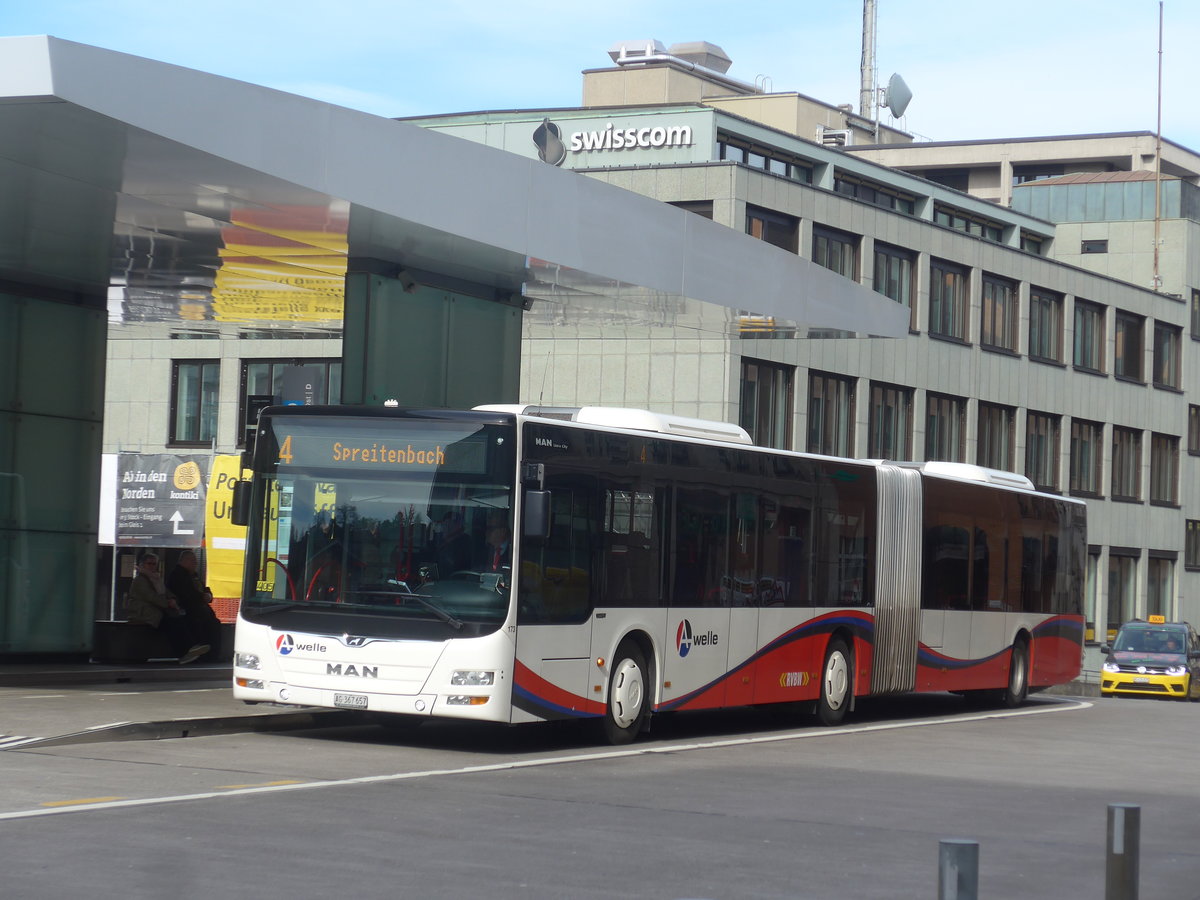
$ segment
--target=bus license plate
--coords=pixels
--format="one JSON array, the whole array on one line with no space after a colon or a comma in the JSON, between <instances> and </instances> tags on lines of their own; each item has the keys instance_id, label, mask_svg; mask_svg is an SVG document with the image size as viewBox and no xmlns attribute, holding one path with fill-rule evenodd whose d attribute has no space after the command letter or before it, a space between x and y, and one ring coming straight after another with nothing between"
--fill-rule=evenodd
<instances>
[{"instance_id":1,"label":"bus license plate","mask_svg":"<svg viewBox=\"0 0 1200 900\"><path fill-rule=\"evenodd\" d=\"M355 709L367 709L368 705L368 699L366 695L335 693L334 698L334 706L338 708Z\"/></svg>"}]
</instances>

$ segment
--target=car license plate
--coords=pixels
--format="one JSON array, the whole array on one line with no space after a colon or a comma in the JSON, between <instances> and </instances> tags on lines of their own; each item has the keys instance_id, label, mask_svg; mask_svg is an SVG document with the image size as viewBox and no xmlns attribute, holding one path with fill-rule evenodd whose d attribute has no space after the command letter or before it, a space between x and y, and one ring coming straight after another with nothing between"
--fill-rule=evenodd
<instances>
[{"instance_id":1,"label":"car license plate","mask_svg":"<svg viewBox=\"0 0 1200 900\"><path fill-rule=\"evenodd\" d=\"M1149 678L1144 676L1138 676L1133 679L1135 684L1149 684ZM365 700L365 696L363 699Z\"/></svg>"},{"instance_id":2,"label":"car license plate","mask_svg":"<svg viewBox=\"0 0 1200 900\"><path fill-rule=\"evenodd\" d=\"M368 703L367 695L335 693L334 698L334 706L338 708L355 709L367 709Z\"/></svg>"}]
</instances>

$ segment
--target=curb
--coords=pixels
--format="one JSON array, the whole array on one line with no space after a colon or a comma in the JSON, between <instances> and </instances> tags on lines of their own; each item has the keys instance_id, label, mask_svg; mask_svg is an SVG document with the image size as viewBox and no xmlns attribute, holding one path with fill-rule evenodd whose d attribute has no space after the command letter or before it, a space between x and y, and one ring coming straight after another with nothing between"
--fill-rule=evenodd
<instances>
[{"instance_id":1,"label":"curb","mask_svg":"<svg viewBox=\"0 0 1200 900\"><path fill-rule=\"evenodd\" d=\"M319 728L356 726L366 724L369 720L366 714L350 711L324 710L299 711L236 716L166 720L138 723L121 723L58 736L29 738L5 744L0 751L33 749L46 747L122 741L146 741L258 732L266 733Z\"/></svg>"},{"instance_id":2,"label":"curb","mask_svg":"<svg viewBox=\"0 0 1200 900\"><path fill-rule=\"evenodd\" d=\"M52 670L0 671L0 687L37 687L55 685L68 685L187 682L205 681L229 683L232 677L232 667L228 665L204 666L175 666L107 667Z\"/></svg>"}]
</instances>

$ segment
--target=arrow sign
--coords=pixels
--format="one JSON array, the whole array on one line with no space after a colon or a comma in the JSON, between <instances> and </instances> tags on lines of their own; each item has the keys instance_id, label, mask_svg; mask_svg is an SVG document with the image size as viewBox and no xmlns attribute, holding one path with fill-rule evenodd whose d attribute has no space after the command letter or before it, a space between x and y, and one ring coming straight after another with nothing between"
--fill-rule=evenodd
<instances>
[{"instance_id":1,"label":"arrow sign","mask_svg":"<svg viewBox=\"0 0 1200 900\"><path fill-rule=\"evenodd\" d=\"M180 525L183 521L183 517L180 511L176 510L169 519L173 524L174 532L172 533L179 535L190 535L194 534L194 530L189 530L180 528Z\"/></svg>"}]
</instances>

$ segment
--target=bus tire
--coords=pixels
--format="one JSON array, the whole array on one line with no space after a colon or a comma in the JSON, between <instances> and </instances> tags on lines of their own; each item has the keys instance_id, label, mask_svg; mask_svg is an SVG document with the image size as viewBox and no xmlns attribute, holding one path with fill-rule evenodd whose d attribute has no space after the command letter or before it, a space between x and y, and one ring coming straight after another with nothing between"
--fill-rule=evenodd
<instances>
[{"instance_id":1,"label":"bus tire","mask_svg":"<svg viewBox=\"0 0 1200 900\"><path fill-rule=\"evenodd\" d=\"M820 693L817 705L818 716L823 724L833 726L842 722L850 705L852 692L853 674L852 656L845 642L839 638L834 638L828 645L821 673Z\"/></svg>"},{"instance_id":2,"label":"bus tire","mask_svg":"<svg viewBox=\"0 0 1200 900\"><path fill-rule=\"evenodd\" d=\"M1027 645L1023 640L1018 639L1013 645L1010 660L1008 685L1001 693L1001 703L1008 708L1015 708L1021 706L1027 698L1029 685L1029 655Z\"/></svg>"},{"instance_id":3,"label":"bus tire","mask_svg":"<svg viewBox=\"0 0 1200 900\"><path fill-rule=\"evenodd\" d=\"M627 640L621 643L615 654L608 687L606 708L602 721L602 733L605 740L613 745L631 743L642 729L649 709L649 688L647 668L643 653L634 642Z\"/></svg>"}]
</instances>

